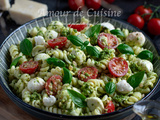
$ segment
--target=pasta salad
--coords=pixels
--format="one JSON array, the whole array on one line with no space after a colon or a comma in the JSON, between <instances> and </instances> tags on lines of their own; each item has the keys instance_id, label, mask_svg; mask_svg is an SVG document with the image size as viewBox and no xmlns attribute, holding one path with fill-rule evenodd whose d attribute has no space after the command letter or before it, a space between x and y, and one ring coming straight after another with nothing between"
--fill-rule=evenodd
<instances>
[{"instance_id":1,"label":"pasta salad","mask_svg":"<svg viewBox=\"0 0 160 120\"><path fill-rule=\"evenodd\" d=\"M153 56L152 52L142 47L144 46L145 40L145 36L140 32L131 32L127 29L116 28L111 23L107 22L94 25L89 23L88 19L82 18L80 24L69 24L65 26L59 21L52 21L47 27L35 27L29 30L25 39L20 42L19 44L10 46L9 51L11 56L12 62L8 70L9 76L9 84L15 94L25 102L37 108L54 113L78 116L94 115L98 115L113 112L133 104L141 99L152 90L157 79L157 75L154 71L152 62Z\"/></svg>"}]
</instances>

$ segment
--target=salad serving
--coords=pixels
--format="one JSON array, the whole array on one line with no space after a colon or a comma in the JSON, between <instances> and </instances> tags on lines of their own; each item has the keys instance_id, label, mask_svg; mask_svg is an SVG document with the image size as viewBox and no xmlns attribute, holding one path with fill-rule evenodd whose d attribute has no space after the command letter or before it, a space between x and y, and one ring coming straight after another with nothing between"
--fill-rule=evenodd
<instances>
[{"instance_id":1,"label":"salad serving","mask_svg":"<svg viewBox=\"0 0 160 120\"><path fill-rule=\"evenodd\" d=\"M68 24L68 26L64 26L60 21L53 21L47 26L39 28L40 27L35 27L29 30L26 38L16 45L11 45L9 49L12 61L9 70L8 68L9 78L9 84L15 94L25 102L37 108L54 113L78 116L98 115L113 112L133 104L143 98L146 94L150 92L157 80L158 76L154 71L152 61L153 57L153 53L143 47L145 40L145 36L140 32L131 32L127 29L115 28L111 23L107 22L94 25L89 23L88 19L82 18L81 23L75 24Z\"/></svg>"}]
</instances>

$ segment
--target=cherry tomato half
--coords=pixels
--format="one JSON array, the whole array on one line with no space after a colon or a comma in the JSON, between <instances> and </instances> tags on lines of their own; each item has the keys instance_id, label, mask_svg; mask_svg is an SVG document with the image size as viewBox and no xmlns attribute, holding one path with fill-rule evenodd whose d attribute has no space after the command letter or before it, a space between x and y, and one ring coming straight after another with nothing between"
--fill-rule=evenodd
<instances>
[{"instance_id":1,"label":"cherry tomato half","mask_svg":"<svg viewBox=\"0 0 160 120\"><path fill-rule=\"evenodd\" d=\"M156 35L160 35L160 18L153 18L150 20L149 21L147 25L148 30L151 34Z\"/></svg>"},{"instance_id":2,"label":"cherry tomato half","mask_svg":"<svg viewBox=\"0 0 160 120\"><path fill-rule=\"evenodd\" d=\"M68 0L69 7L73 10L75 11L84 7L84 0Z\"/></svg>"},{"instance_id":3,"label":"cherry tomato half","mask_svg":"<svg viewBox=\"0 0 160 120\"><path fill-rule=\"evenodd\" d=\"M114 2L116 0L104 0L110 4Z\"/></svg>"},{"instance_id":4,"label":"cherry tomato half","mask_svg":"<svg viewBox=\"0 0 160 120\"><path fill-rule=\"evenodd\" d=\"M110 102L106 105L105 110L107 113L110 113L115 111L115 107L112 101L108 101Z\"/></svg>"},{"instance_id":5,"label":"cherry tomato half","mask_svg":"<svg viewBox=\"0 0 160 120\"><path fill-rule=\"evenodd\" d=\"M128 64L126 60L122 58L114 57L116 58L111 59L111 61L109 63L108 67L109 71L113 76L117 77L121 77L125 75L128 71Z\"/></svg>"},{"instance_id":6,"label":"cherry tomato half","mask_svg":"<svg viewBox=\"0 0 160 120\"><path fill-rule=\"evenodd\" d=\"M117 47L118 45L118 40L114 35L107 33L101 33L98 37L98 41L97 41L99 46L103 49L106 47L109 49L113 48L113 49Z\"/></svg>"},{"instance_id":7,"label":"cherry tomato half","mask_svg":"<svg viewBox=\"0 0 160 120\"><path fill-rule=\"evenodd\" d=\"M38 67L38 63L39 62L35 61L29 60L31 61L26 61L21 64L20 66L20 70L24 73L33 74L36 70Z\"/></svg>"},{"instance_id":8,"label":"cherry tomato half","mask_svg":"<svg viewBox=\"0 0 160 120\"><path fill-rule=\"evenodd\" d=\"M59 75L54 75L50 77L45 84L45 88L48 95L54 95L55 96L56 95L58 90L61 90L62 86L62 77Z\"/></svg>"},{"instance_id":9,"label":"cherry tomato half","mask_svg":"<svg viewBox=\"0 0 160 120\"><path fill-rule=\"evenodd\" d=\"M151 15L152 11L150 7L145 8L142 4L141 6L137 7L134 12L135 13L139 15L143 16L145 17L143 17L146 22L148 21ZM149 15L147 15L147 14L148 14ZM146 14L146 15L145 15L145 14Z\"/></svg>"},{"instance_id":10,"label":"cherry tomato half","mask_svg":"<svg viewBox=\"0 0 160 120\"><path fill-rule=\"evenodd\" d=\"M67 37L60 37L50 40L48 40L49 47L50 45L53 49L54 48L57 46L59 47L59 49L63 48L67 42Z\"/></svg>"},{"instance_id":11,"label":"cherry tomato half","mask_svg":"<svg viewBox=\"0 0 160 120\"><path fill-rule=\"evenodd\" d=\"M144 25L144 21L142 17L140 15L136 14L133 14L129 16L127 20L128 22L137 27L140 29L142 29Z\"/></svg>"},{"instance_id":12,"label":"cherry tomato half","mask_svg":"<svg viewBox=\"0 0 160 120\"><path fill-rule=\"evenodd\" d=\"M68 27L75 29L78 31L80 31L84 29L86 26L87 28L87 24L68 24Z\"/></svg>"},{"instance_id":13,"label":"cherry tomato half","mask_svg":"<svg viewBox=\"0 0 160 120\"><path fill-rule=\"evenodd\" d=\"M98 70L94 67L85 67L81 69L78 71L78 78L83 81L86 82L90 79L94 79L97 78L98 74Z\"/></svg>"},{"instance_id":14,"label":"cherry tomato half","mask_svg":"<svg viewBox=\"0 0 160 120\"><path fill-rule=\"evenodd\" d=\"M95 10L99 9L101 5L101 0L86 0L85 3L86 1L86 6L89 8L93 8Z\"/></svg>"}]
</instances>

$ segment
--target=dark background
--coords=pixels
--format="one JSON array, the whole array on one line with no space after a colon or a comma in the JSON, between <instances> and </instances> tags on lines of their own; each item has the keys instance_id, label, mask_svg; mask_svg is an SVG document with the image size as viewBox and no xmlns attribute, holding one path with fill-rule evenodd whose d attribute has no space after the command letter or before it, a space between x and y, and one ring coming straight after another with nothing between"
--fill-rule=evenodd
<instances>
[{"instance_id":1,"label":"dark background","mask_svg":"<svg viewBox=\"0 0 160 120\"><path fill-rule=\"evenodd\" d=\"M149 4L153 4L157 6L160 5L160 0L116 0L111 4L116 5L122 9L123 11L122 15L119 17L117 18L126 21L129 16L130 15L132 14L137 6L142 5L146 2ZM51 11L71 11L71 10L68 5L68 0L34 0L48 5L48 10ZM14 21L6 19L8 15L8 12L4 12L3 15L3 17L6 23L7 35L4 35L4 30L3 33L0 27L0 46L1 44L7 36L8 35L17 28L20 27ZM143 30L152 40L152 41L156 47L160 55L159 49L160 47L160 36L153 36L149 34L147 30L146 25L145 26L143 29ZM150 99L160 99L160 92L157 91L156 95L155 95ZM134 120L138 120L140 119L137 115L134 119ZM98 10L101 11L102 9L106 10L102 7ZM12 5L14 2L15 1L11 0ZM159 88L160 90L160 87Z\"/></svg>"}]
</instances>

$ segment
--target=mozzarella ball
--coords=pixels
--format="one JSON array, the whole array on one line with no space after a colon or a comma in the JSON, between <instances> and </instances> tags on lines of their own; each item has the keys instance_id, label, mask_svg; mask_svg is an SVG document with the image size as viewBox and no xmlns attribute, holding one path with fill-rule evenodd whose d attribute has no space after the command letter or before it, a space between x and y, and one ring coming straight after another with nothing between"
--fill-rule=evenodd
<instances>
[{"instance_id":1,"label":"mozzarella ball","mask_svg":"<svg viewBox=\"0 0 160 120\"><path fill-rule=\"evenodd\" d=\"M133 89L132 85L131 87L129 83L128 84L126 80L122 80L116 84L116 88L119 93L126 94L132 91Z\"/></svg>"},{"instance_id":2,"label":"mozzarella ball","mask_svg":"<svg viewBox=\"0 0 160 120\"><path fill-rule=\"evenodd\" d=\"M47 30L45 33L45 40L49 40L52 39L57 38L58 34L56 31L52 30Z\"/></svg>"},{"instance_id":3,"label":"mozzarella ball","mask_svg":"<svg viewBox=\"0 0 160 120\"><path fill-rule=\"evenodd\" d=\"M136 45L137 46L143 46L145 42L145 38L143 34L140 32L134 32L130 33L126 39L126 43L132 46Z\"/></svg>"},{"instance_id":4,"label":"mozzarella ball","mask_svg":"<svg viewBox=\"0 0 160 120\"><path fill-rule=\"evenodd\" d=\"M42 27L38 30L40 31L44 34L47 30L47 28L46 27Z\"/></svg>"},{"instance_id":5,"label":"mozzarella ball","mask_svg":"<svg viewBox=\"0 0 160 120\"><path fill-rule=\"evenodd\" d=\"M63 23L62 23L59 21L53 21L49 24L48 29L49 30L54 30L58 32L60 32L62 27L63 27Z\"/></svg>"},{"instance_id":6,"label":"mozzarella ball","mask_svg":"<svg viewBox=\"0 0 160 120\"><path fill-rule=\"evenodd\" d=\"M35 36L34 38L36 47L38 45L44 45L45 43L45 41L43 37L41 36Z\"/></svg>"},{"instance_id":7,"label":"mozzarella ball","mask_svg":"<svg viewBox=\"0 0 160 120\"><path fill-rule=\"evenodd\" d=\"M147 72L152 72L153 70L153 65L150 61L146 60L142 60L138 62L138 64L143 72L143 70Z\"/></svg>"},{"instance_id":8,"label":"mozzarella ball","mask_svg":"<svg viewBox=\"0 0 160 120\"><path fill-rule=\"evenodd\" d=\"M51 57L49 55L44 53L41 53L39 54L34 57L34 61L38 61L42 60L43 61Z\"/></svg>"},{"instance_id":9,"label":"mozzarella ball","mask_svg":"<svg viewBox=\"0 0 160 120\"><path fill-rule=\"evenodd\" d=\"M42 78L38 77L32 79L28 82L27 87L30 92L35 92L33 91L40 92L44 89L45 82Z\"/></svg>"},{"instance_id":10,"label":"mozzarella ball","mask_svg":"<svg viewBox=\"0 0 160 120\"><path fill-rule=\"evenodd\" d=\"M43 104L47 107L49 107L55 104L56 100L57 99L53 96L51 95L48 97L44 97L43 100Z\"/></svg>"},{"instance_id":11,"label":"mozzarella ball","mask_svg":"<svg viewBox=\"0 0 160 120\"><path fill-rule=\"evenodd\" d=\"M90 41L90 38L86 36L86 35L82 33L82 34L77 35L77 37L79 37L83 42L88 41Z\"/></svg>"},{"instance_id":12,"label":"mozzarella ball","mask_svg":"<svg viewBox=\"0 0 160 120\"><path fill-rule=\"evenodd\" d=\"M108 22L103 22L105 23L101 23L101 26L106 28L110 30L116 29L115 28L112 24Z\"/></svg>"}]
</instances>

